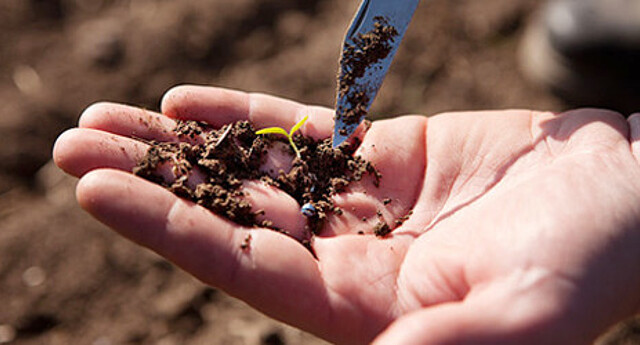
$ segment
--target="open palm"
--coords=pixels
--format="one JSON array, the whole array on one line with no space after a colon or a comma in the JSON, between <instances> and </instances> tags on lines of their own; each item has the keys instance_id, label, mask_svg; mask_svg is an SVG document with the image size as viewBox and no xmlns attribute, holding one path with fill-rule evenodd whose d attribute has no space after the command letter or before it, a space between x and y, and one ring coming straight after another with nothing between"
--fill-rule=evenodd
<instances>
[{"instance_id":1,"label":"open palm","mask_svg":"<svg viewBox=\"0 0 640 345\"><path fill-rule=\"evenodd\" d=\"M80 204L95 217L128 238L163 255L203 281L224 290L269 315L337 343L367 343L382 333L377 341L393 344L496 343L587 343L613 322L638 311L640 300L640 230L640 149L634 146L640 134L640 121L601 111L586 110L560 115L522 111L451 113L430 118L414 116L374 122L357 153L374 163L383 176L377 188L368 177L350 186L348 192L335 196L334 201L345 213L330 216L324 231L311 242L317 259L295 239L303 235L304 220L295 201L275 189L253 182L245 184L253 205L293 237L269 230L243 228L128 172L145 153L147 145L135 139L177 140L171 131L177 119L201 120L217 126L239 120L251 120L256 127L277 126L288 128L305 115L311 115L301 132L318 139L330 136L332 129L332 111L266 96L212 88L180 87L168 92L163 102L163 115L121 105L99 104L84 112L79 127L60 135L53 154L58 166L81 179L76 193ZM372 235L373 225L382 218L394 229L385 239ZM405 222L395 229L394 221L408 216Z\"/></svg>"}]
</instances>

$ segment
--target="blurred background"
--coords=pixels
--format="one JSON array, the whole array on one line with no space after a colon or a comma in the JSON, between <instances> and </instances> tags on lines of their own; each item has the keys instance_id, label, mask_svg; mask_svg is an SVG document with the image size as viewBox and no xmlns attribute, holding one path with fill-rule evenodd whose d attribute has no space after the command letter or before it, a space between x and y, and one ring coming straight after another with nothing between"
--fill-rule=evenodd
<instances>
[{"instance_id":1,"label":"blurred background","mask_svg":"<svg viewBox=\"0 0 640 345\"><path fill-rule=\"evenodd\" d=\"M204 286L159 257L120 238L82 212L74 201L74 179L63 175L50 161L52 143L60 132L75 125L82 110L96 101L115 101L158 110L161 95L174 85L188 83L214 85L272 94L329 107L333 107L341 40L360 1L350 0L0 0L0 248L0 344L321 344L320 340L265 317L219 291ZM432 115L443 111L518 108L560 111L575 105L524 78L518 57L528 25L538 18L545 1L532 0L434 0L421 3L372 111L373 118L410 113ZM640 321L623 324L600 340L601 344L640 344Z\"/></svg>"}]
</instances>

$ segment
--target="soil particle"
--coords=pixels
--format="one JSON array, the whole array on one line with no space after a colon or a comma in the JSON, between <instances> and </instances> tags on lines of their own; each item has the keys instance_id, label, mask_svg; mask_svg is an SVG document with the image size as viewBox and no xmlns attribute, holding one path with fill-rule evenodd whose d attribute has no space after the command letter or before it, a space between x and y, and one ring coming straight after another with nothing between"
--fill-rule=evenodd
<instances>
[{"instance_id":1,"label":"soil particle","mask_svg":"<svg viewBox=\"0 0 640 345\"><path fill-rule=\"evenodd\" d=\"M285 345L286 343L281 333L277 331L273 332L270 332L270 333L263 336L260 342L261 345Z\"/></svg>"},{"instance_id":2,"label":"soil particle","mask_svg":"<svg viewBox=\"0 0 640 345\"><path fill-rule=\"evenodd\" d=\"M390 198L386 198L383 200L383 204L386 205L390 204L392 201L392 199Z\"/></svg>"},{"instance_id":3,"label":"soil particle","mask_svg":"<svg viewBox=\"0 0 640 345\"><path fill-rule=\"evenodd\" d=\"M134 174L161 185L181 197L192 201L240 225L264 227L282 231L274 227L272 220L257 220L258 215L265 216L264 210L252 211L252 205L243 197L242 180L261 180L287 193L301 205L310 205L317 211L307 218L307 229L314 234L321 233L328 212L340 215L344 212L333 205L330 197L345 190L350 183L360 180L367 174L372 175L374 185L379 185L381 176L372 164L359 156L354 156L357 145L344 145L333 150L330 138L318 141L297 134L293 139L300 150L301 158L294 158L290 172L281 171L275 178L261 171L260 167L275 142L287 142L285 138L274 136L258 136L249 121L240 121L215 130L204 122L185 121L178 123L174 131L184 142L149 142L150 146L145 156L133 170ZM169 164L172 177L167 177L161 173L164 164ZM200 183L194 183L195 175Z\"/></svg>"},{"instance_id":4,"label":"soil particle","mask_svg":"<svg viewBox=\"0 0 640 345\"><path fill-rule=\"evenodd\" d=\"M251 246L252 236L253 235L249 234L244 238L243 242L240 247L243 251L247 251L249 250Z\"/></svg>"},{"instance_id":5,"label":"soil particle","mask_svg":"<svg viewBox=\"0 0 640 345\"><path fill-rule=\"evenodd\" d=\"M273 230L278 230L273 224L273 222L269 220L264 220L258 224L261 225L259 226L266 228L275 229Z\"/></svg>"},{"instance_id":6,"label":"soil particle","mask_svg":"<svg viewBox=\"0 0 640 345\"><path fill-rule=\"evenodd\" d=\"M413 213L413 210L410 210L407 214L395 220L394 222L396 226L397 227L401 226Z\"/></svg>"},{"instance_id":7,"label":"soil particle","mask_svg":"<svg viewBox=\"0 0 640 345\"><path fill-rule=\"evenodd\" d=\"M391 229L388 224L385 221L381 220L375 225L374 230L374 234L378 237L384 237L388 235L391 231Z\"/></svg>"},{"instance_id":8,"label":"soil particle","mask_svg":"<svg viewBox=\"0 0 640 345\"><path fill-rule=\"evenodd\" d=\"M179 121L174 131L180 138L188 137L194 140L196 136L201 134L202 132L201 128L204 124L193 121Z\"/></svg>"},{"instance_id":9,"label":"soil particle","mask_svg":"<svg viewBox=\"0 0 640 345\"><path fill-rule=\"evenodd\" d=\"M391 43L398 34L397 30L389 24L386 18L379 16L374 18L374 28L370 31L363 34L359 34L351 39L352 43L346 42L340 62L340 72L338 82L338 91L339 97L347 97L347 105L346 109L339 109L338 113L341 114L343 123L347 125L359 123L362 118L367 114L367 110L370 100L369 96L365 90L351 90L357 79L362 78L371 65L375 64L384 59L388 56L392 49Z\"/></svg>"}]
</instances>

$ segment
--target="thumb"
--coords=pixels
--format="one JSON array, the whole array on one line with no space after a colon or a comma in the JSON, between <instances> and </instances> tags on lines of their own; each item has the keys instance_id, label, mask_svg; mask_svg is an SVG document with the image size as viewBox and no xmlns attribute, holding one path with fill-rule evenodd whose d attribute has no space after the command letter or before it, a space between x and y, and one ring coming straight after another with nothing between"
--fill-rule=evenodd
<instances>
[{"instance_id":1,"label":"thumb","mask_svg":"<svg viewBox=\"0 0 640 345\"><path fill-rule=\"evenodd\" d=\"M480 311L476 312L474 307L461 302L455 302L418 310L402 317L394 322L374 341L374 345L411 344L435 344L439 345L450 344L495 344L495 336L489 338L489 328L493 334L505 332L495 328L505 328L504 324L489 321L485 314Z\"/></svg>"},{"instance_id":2,"label":"thumb","mask_svg":"<svg viewBox=\"0 0 640 345\"><path fill-rule=\"evenodd\" d=\"M567 321L579 319L568 315L565 302L551 294L527 294L523 295L509 289L489 288L482 292L469 294L463 301L446 303L417 310L397 319L375 339L374 345L400 344L457 345L472 344L476 345L539 344L588 344L595 335L588 331L576 331L576 323Z\"/></svg>"}]
</instances>

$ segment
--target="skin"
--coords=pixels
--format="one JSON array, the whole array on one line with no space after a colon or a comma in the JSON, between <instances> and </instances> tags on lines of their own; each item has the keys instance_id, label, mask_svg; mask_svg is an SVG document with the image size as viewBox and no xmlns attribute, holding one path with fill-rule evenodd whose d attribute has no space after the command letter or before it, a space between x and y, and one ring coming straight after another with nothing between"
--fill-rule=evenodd
<instances>
[{"instance_id":1,"label":"skin","mask_svg":"<svg viewBox=\"0 0 640 345\"><path fill-rule=\"evenodd\" d=\"M627 119L610 111L588 109L559 114L517 110L442 114L431 118L411 116L375 122L365 135L358 153L374 163L384 176L378 189L367 177L334 199L345 212L342 216L332 216L326 229L312 241L317 260L295 239L304 237L304 219L299 212L299 206L283 193L254 181L245 184L256 209L265 209L265 216L292 233L291 237L272 231L240 227L176 196L162 188L128 173L145 151L146 145L130 138L177 140L170 132L176 119L204 120L217 127L238 120L251 120L257 128L272 126L289 128L308 113L309 119L300 131L317 139L331 136L333 111L263 95L213 88L182 86L169 91L162 101L162 115L118 104L100 103L85 110L77 127L62 134L55 143L54 158L59 167L80 178L77 188L77 201L89 213L124 236L159 253L204 282L225 291L269 315L335 343L428 344L587 344L614 323L640 311L640 164L640 115ZM385 239L371 234L378 209L389 224L412 210L412 216ZM251 233L250 248L240 248Z\"/></svg>"}]
</instances>

